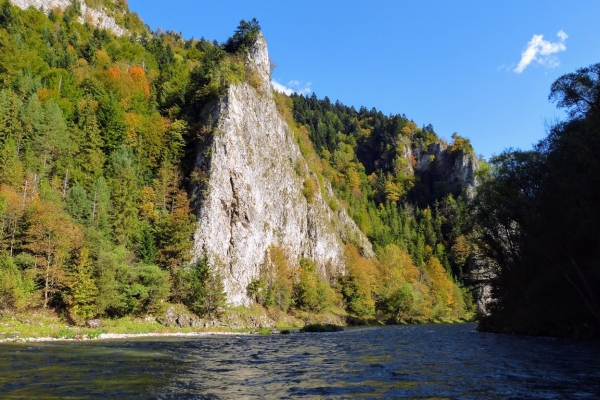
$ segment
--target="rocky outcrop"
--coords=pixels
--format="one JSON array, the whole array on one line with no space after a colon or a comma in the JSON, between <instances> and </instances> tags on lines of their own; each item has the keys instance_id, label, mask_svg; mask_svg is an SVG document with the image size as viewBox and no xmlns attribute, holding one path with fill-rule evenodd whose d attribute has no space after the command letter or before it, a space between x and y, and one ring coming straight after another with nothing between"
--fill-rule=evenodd
<instances>
[{"instance_id":1,"label":"rocky outcrop","mask_svg":"<svg viewBox=\"0 0 600 400\"><path fill-rule=\"evenodd\" d=\"M229 304L248 306L252 301L246 294L248 284L258 276L269 246L274 245L283 249L292 265L298 265L300 258L308 258L316 262L320 275L327 277L344 272L343 256L345 243L354 242L365 256L373 256L371 244L343 209L333 210L330 205L335 202L330 185L311 172L291 131L278 113L270 85L270 64L265 39L260 35L249 52L248 60L249 68L254 68L260 78L256 88L246 83L230 86L217 104L204 111L212 123L212 138L198 153L196 165L205 177L204 183L195 189L198 224L194 239L194 253L196 260L205 253L211 262L219 267L223 276Z\"/></svg>"},{"instance_id":2,"label":"rocky outcrop","mask_svg":"<svg viewBox=\"0 0 600 400\"><path fill-rule=\"evenodd\" d=\"M88 22L95 27L108 30L120 36L126 35L127 31L116 23L115 19L107 14L103 9L98 10L87 6L84 1L80 1L81 9L81 15L78 20L82 23ZM23 9L26 9L32 7L48 12L53 9L58 8L62 10L73 4L73 0L9 0L15 5Z\"/></svg>"},{"instance_id":3,"label":"rocky outcrop","mask_svg":"<svg viewBox=\"0 0 600 400\"><path fill-rule=\"evenodd\" d=\"M459 149L454 149L443 142L437 142L429 145L425 148L422 146L417 146L412 148L407 146L405 152L407 157L414 160L413 174L420 176L430 175L430 181L439 182L444 182L447 186L447 191L456 195L465 193L467 197L472 197L478 184L475 174L480 164L479 159L473 155L468 154L464 151Z\"/></svg>"}]
</instances>

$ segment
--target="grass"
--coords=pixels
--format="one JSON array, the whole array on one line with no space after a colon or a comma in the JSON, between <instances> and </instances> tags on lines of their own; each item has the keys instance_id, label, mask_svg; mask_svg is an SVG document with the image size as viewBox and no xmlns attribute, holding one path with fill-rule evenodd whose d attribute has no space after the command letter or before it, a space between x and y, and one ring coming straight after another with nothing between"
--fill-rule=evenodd
<instances>
[{"instance_id":1,"label":"grass","mask_svg":"<svg viewBox=\"0 0 600 400\"><path fill-rule=\"evenodd\" d=\"M103 326L99 328L91 328L68 325L57 315L49 311L42 310L35 313L6 315L0 316L0 339L8 339L15 340L29 338L79 339L98 339L103 333L126 334L161 334L207 332L226 332L243 333L253 331L244 327L239 329L223 327L203 328L194 328L166 327L153 320L148 320L141 318L127 317L119 319L102 319Z\"/></svg>"}]
</instances>

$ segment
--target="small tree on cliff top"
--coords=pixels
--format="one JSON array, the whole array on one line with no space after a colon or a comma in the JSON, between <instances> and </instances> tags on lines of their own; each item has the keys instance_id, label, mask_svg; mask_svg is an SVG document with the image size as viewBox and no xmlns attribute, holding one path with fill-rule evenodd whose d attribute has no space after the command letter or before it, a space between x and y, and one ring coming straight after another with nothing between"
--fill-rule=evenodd
<instances>
[{"instance_id":1,"label":"small tree on cliff top","mask_svg":"<svg viewBox=\"0 0 600 400\"><path fill-rule=\"evenodd\" d=\"M248 47L249 47L253 44L261 29L258 21L254 18L250 21L241 20L233 36L229 38L225 44L224 49L229 53L234 53L246 51Z\"/></svg>"}]
</instances>

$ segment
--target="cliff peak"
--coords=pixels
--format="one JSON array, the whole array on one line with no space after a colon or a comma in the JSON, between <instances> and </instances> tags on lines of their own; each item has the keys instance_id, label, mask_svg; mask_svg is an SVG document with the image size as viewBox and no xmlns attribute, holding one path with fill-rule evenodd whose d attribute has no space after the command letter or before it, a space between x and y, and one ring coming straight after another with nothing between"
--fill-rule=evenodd
<instances>
[{"instance_id":1,"label":"cliff peak","mask_svg":"<svg viewBox=\"0 0 600 400\"><path fill-rule=\"evenodd\" d=\"M270 84L270 74L271 64L268 52L267 43L262 33L259 33L255 39L252 45L249 49L248 56L248 60L256 69L260 77L263 84Z\"/></svg>"},{"instance_id":2,"label":"cliff peak","mask_svg":"<svg viewBox=\"0 0 600 400\"><path fill-rule=\"evenodd\" d=\"M292 131L279 114L270 85L270 63L265 38L259 33L248 48L248 67L255 68L260 79L259 86L246 82L229 86L218 102L209 104L201 114L211 115L213 132L210 140L198 149L196 166L206 178L200 187L195 190L199 198L197 206L198 223L194 241L194 259L200 259L205 254L223 276L229 304L249 306L253 300L247 294L248 285L259 276L266 263L269 251L273 246L283 250L291 268L298 268L301 259L305 258L314 261L320 276L329 279L345 272L344 259L345 243L353 242L364 256L374 256L371 244L342 207L332 210L333 192L329 184L311 171Z\"/></svg>"}]
</instances>

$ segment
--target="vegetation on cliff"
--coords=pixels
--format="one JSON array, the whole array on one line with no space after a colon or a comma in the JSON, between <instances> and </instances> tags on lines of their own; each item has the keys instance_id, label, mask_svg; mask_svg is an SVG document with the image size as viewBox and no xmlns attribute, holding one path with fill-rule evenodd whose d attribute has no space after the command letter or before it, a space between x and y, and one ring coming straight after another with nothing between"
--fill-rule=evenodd
<instances>
[{"instance_id":1,"label":"vegetation on cliff","mask_svg":"<svg viewBox=\"0 0 600 400\"><path fill-rule=\"evenodd\" d=\"M192 168L197 144L210 135L210 127L200 120L200 109L217 98L228 85L257 79L246 65L246 53L259 29L258 21L242 22L231 39L222 44L205 40L186 40L174 32L151 34L134 21L126 25L132 34L122 38L77 21L77 7L51 11L49 15L33 9L22 10L5 1L0 4L0 308L1 314L42 308L55 310L76 325L95 317L112 318L161 314L168 303L181 303L200 315L217 316L223 305L222 284L213 267L202 261L190 267L190 251L195 223L190 205L190 188L202 181L205 171ZM410 190L418 187L392 143L408 137L428 143L437 139L432 128L419 129L403 117L385 119L375 111L361 111L344 127L350 108L339 105L339 115L330 122L318 120L333 137L324 142L308 131L296 104L309 100L279 96L277 102L300 122L289 120L318 175L330 180L343 204L376 245L379 259L365 259L350 242L346 247L347 275L331 277L320 276L310 260L301 260L299 270L290 270L280 249L271 250L269 265L249 290L265 307L310 314L331 308L367 319L377 317L399 322L461 319L471 312L468 293L457 284L469 252L463 200L448 191L412 208ZM317 182L309 182L305 193L323 189ZM392 130L380 133L379 124L397 124ZM306 103L315 107L327 102ZM339 205L334 197L328 196L331 203Z\"/></svg>"}]
</instances>

